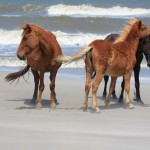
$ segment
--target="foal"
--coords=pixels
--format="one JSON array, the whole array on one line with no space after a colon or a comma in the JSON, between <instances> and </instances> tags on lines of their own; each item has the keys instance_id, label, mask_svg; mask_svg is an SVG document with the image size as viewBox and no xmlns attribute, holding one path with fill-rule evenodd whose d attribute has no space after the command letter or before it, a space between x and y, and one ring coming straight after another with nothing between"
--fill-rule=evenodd
<instances>
[{"instance_id":1,"label":"foal","mask_svg":"<svg viewBox=\"0 0 150 150\"><path fill-rule=\"evenodd\" d=\"M145 36L139 40L139 43L136 55L136 63L133 69L134 73L135 84L136 94L136 99L133 99L136 101L142 104L143 104L143 101L141 100L140 91L140 85L139 76L141 65L141 63L143 59L143 53L147 61L147 66L150 67L150 56L149 58L150 54L150 35L146 35L148 36ZM108 41L112 43L116 40L119 35L117 34L111 34L107 36L104 40ZM121 88L121 93L119 99L119 103L122 103L123 99L124 87L124 78L121 84L122 90ZM105 84L103 94L104 97L106 97L107 91L106 92L107 88L107 84L109 76L104 76ZM117 98L115 93L115 89L112 94L113 98Z\"/></svg>"},{"instance_id":2,"label":"foal","mask_svg":"<svg viewBox=\"0 0 150 150\"><path fill-rule=\"evenodd\" d=\"M110 100L110 96L112 92L114 89L117 77L123 75L125 79L126 104L129 108L133 108L133 106L131 102L129 94L130 88L130 79L132 72L134 66L136 62L136 53L137 47L139 43L139 39L144 36L148 34L148 31L146 25L142 24L141 20L135 19L133 19L128 22L129 25L124 29L122 34L120 36L115 42L114 44L111 43L104 40L96 40L92 42L89 46L83 49L73 56L65 57L66 56L59 57L58 56L57 61L62 62L70 62L75 61L82 58L82 57L86 56L85 61L86 76L85 95L84 110L88 110L88 94L89 96L91 78L93 70L97 71L96 72L96 75L92 83L92 109L97 112L99 112L100 111L98 107L97 98L97 93L98 87L104 75L108 75L112 77L109 94L105 102L107 106L108 105L109 105Z\"/></svg>"}]
</instances>

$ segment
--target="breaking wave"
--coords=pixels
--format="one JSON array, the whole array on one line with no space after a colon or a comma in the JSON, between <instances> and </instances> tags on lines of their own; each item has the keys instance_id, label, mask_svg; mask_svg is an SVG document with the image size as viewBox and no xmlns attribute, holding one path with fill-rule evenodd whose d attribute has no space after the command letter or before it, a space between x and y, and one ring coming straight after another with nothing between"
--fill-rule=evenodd
<instances>
[{"instance_id":1,"label":"breaking wave","mask_svg":"<svg viewBox=\"0 0 150 150\"><path fill-rule=\"evenodd\" d=\"M57 4L59 5L54 5L49 7L47 10L49 15L52 16L63 16L80 17L110 17L114 18L118 17L120 18L129 17L146 16L150 16L150 9L140 8L130 8L126 7L116 6L110 8L106 8L96 7L85 5L69 5Z\"/></svg>"}]
</instances>

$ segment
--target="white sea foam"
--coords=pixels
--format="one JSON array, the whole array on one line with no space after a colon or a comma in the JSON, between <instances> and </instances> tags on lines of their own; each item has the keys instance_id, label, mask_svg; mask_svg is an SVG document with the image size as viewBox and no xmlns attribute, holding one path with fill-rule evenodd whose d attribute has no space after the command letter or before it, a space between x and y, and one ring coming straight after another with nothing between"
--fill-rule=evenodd
<instances>
[{"instance_id":1,"label":"white sea foam","mask_svg":"<svg viewBox=\"0 0 150 150\"><path fill-rule=\"evenodd\" d=\"M0 29L0 57L1 55L0 62L0 66L21 66L26 63L23 63L25 62L19 60L16 56L17 45L20 43L21 38L22 30L4 30ZM86 45L87 45L94 40L99 39L104 39L107 35L108 34L102 35L87 33L77 33L75 34L67 33L59 31L54 31L56 32L53 32L56 36L59 43L63 50L63 48L68 46L67 50L70 46L70 50L72 50L71 47L76 47L75 49L78 51L82 47ZM61 66L64 68L80 68L84 67L84 62L82 59L81 61ZM141 65L143 66L141 67L146 67L146 63L145 63ZM74 53L74 51L70 52L73 53ZM78 45L80 46L77 46Z\"/></svg>"},{"instance_id":2,"label":"white sea foam","mask_svg":"<svg viewBox=\"0 0 150 150\"><path fill-rule=\"evenodd\" d=\"M87 33L77 33L75 34L67 33L59 31L54 31L56 32L52 32L55 34L60 45L68 46L75 45L79 45L83 46L88 44L94 40L97 39L102 39L106 37L106 35L102 35ZM22 30L4 30L0 29L0 44L19 44L21 39Z\"/></svg>"},{"instance_id":3,"label":"white sea foam","mask_svg":"<svg viewBox=\"0 0 150 150\"><path fill-rule=\"evenodd\" d=\"M18 59L11 59L13 60L9 59L5 58L7 59L0 59L0 66L4 66L7 67L7 66L12 67L21 66L19 67L24 66L25 66L26 63L25 62Z\"/></svg>"},{"instance_id":4,"label":"white sea foam","mask_svg":"<svg viewBox=\"0 0 150 150\"><path fill-rule=\"evenodd\" d=\"M0 57L1 55L0 62L0 66L21 66L25 63L16 58L16 51L21 39L22 30L4 30L0 29ZM59 31L54 31L56 32L53 32L56 36L59 43L63 50L63 47L72 47L76 46L78 51L79 50L81 49L78 47L82 47L89 44L91 42L96 39L102 39L106 37L108 35L102 35L87 33L77 33L75 34L67 33ZM83 60L77 63L73 63L66 65L61 66L64 68L79 68L84 67L84 63ZM72 53L74 53L73 50Z\"/></svg>"},{"instance_id":5,"label":"white sea foam","mask_svg":"<svg viewBox=\"0 0 150 150\"><path fill-rule=\"evenodd\" d=\"M6 30L0 29L0 44L18 44L21 39L21 36L22 30Z\"/></svg>"},{"instance_id":6,"label":"white sea foam","mask_svg":"<svg viewBox=\"0 0 150 150\"><path fill-rule=\"evenodd\" d=\"M97 39L103 39L107 36L106 34L104 35L93 34L87 33L78 33L74 34L62 32L60 31L55 31L57 32L52 32L56 35L58 42L62 45L68 45L66 46L77 45L84 46L89 44L93 41Z\"/></svg>"},{"instance_id":7,"label":"white sea foam","mask_svg":"<svg viewBox=\"0 0 150 150\"><path fill-rule=\"evenodd\" d=\"M150 9L140 8L132 8L117 6L109 8L93 7L94 6L82 5L70 5L56 4L58 5L53 5L48 8L47 9L48 14L51 16L64 16L81 17L128 17L145 16L150 16Z\"/></svg>"}]
</instances>

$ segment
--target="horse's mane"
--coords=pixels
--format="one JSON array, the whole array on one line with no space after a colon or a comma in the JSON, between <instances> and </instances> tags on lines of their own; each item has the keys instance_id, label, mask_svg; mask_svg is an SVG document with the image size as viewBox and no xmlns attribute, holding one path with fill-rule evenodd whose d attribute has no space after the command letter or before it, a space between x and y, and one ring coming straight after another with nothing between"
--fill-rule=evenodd
<instances>
[{"instance_id":1,"label":"horse's mane","mask_svg":"<svg viewBox=\"0 0 150 150\"><path fill-rule=\"evenodd\" d=\"M128 21L126 26L123 28L122 33L116 40L114 43L116 43L124 41L130 33L133 28L133 27L135 24L136 23L140 20L137 19L132 19Z\"/></svg>"},{"instance_id":2,"label":"horse's mane","mask_svg":"<svg viewBox=\"0 0 150 150\"><path fill-rule=\"evenodd\" d=\"M31 28L32 26L32 28L37 34L38 35L45 35L45 34L49 36L53 35L54 36L52 33L47 30L45 30L41 27L35 24L30 23L26 24L21 28L24 29L23 34L22 32L22 36L26 35L27 31L25 30L28 29L27 26L28 24Z\"/></svg>"}]
</instances>

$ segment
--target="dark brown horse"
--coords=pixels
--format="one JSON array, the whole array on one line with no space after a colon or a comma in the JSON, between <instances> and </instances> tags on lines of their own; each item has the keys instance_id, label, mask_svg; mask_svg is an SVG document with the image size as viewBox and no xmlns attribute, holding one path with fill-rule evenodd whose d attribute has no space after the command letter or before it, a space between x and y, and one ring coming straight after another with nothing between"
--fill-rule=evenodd
<instances>
[{"instance_id":1,"label":"dark brown horse","mask_svg":"<svg viewBox=\"0 0 150 150\"><path fill-rule=\"evenodd\" d=\"M128 107L129 108L133 108L133 106L131 102L129 93L130 89L130 78L134 67L136 62L136 53L140 38L145 36L148 35L149 31L147 29L146 25L142 24L141 20L135 19L133 19L128 22L129 24L123 31L123 32L120 36L115 42L114 44L104 40L96 40L91 43L88 47L85 48L88 50L83 49L76 54L71 57L71 56L67 57L67 56L58 57L56 61L63 62L71 62L80 59L85 56L86 80L85 91L85 95L84 110L88 110L88 97L91 85L91 78L93 70L97 71L96 72L96 75L92 83L92 109L97 112L99 112L99 110L97 100L97 93L98 87L104 75L110 75L111 77L111 81L109 93L107 98L105 101L106 105L109 106L110 98L111 94L115 87L116 80L118 76L124 76L125 80L125 87L126 97L125 101Z\"/></svg>"},{"instance_id":2,"label":"dark brown horse","mask_svg":"<svg viewBox=\"0 0 150 150\"><path fill-rule=\"evenodd\" d=\"M19 46L17 53L18 58L21 60L27 60L27 65L25 68L18 72L10 74L6 76L6 80L9 81L14 80L23 75L28 71L30 67L34 76L35 87L33 96L33 100L37 100L36 107L39 108L41 107L42 95L44 88L44 73L46 72L50 72L50 78L51 84L50 82L51 98L50 96L51 101L50 106L53 107L55 106L56 97L55 90L55 80L57 72L61 65L61 63L57 63L54 58L63 54L60 47L56 39L55 35L48 31L41 28L41 27L34 24L26 24L23 28L22 39ZM39 95L38 94L38 84L39 86ZM40 81L40 85L39 85L39 81Z\"/></svg>"},{"instance_id":3,"label":"dark brown horse","mask_svg":"<svg viewBox=\"0 0 150 150\"><path fill-rule=\"evenodd\" d=\"M140 39L137 52L136 55L136 63L133 70L134 72L135 85L136 93L136 98L134 100L142 104L143 104L143 101L141 100L140 91L140 84L139 77L141 65L141 63L143 59L143 53L147 61L147 66L150 67L150 35L148 35ZM109 35L104 39L112 43L116 40L119 35L117 34L111 34ZM106 97L107 93L107 85L109 77L110 76L104 76L105 84L104 86L103 97ZM119 99L119 103L122 103L123 99L124 87L124 78L121 84L122 90L121 89L121 94ZM116 94L115 93L115 89L112 94L113 98L117 98Z\"/></svg>"}]
</instances>

